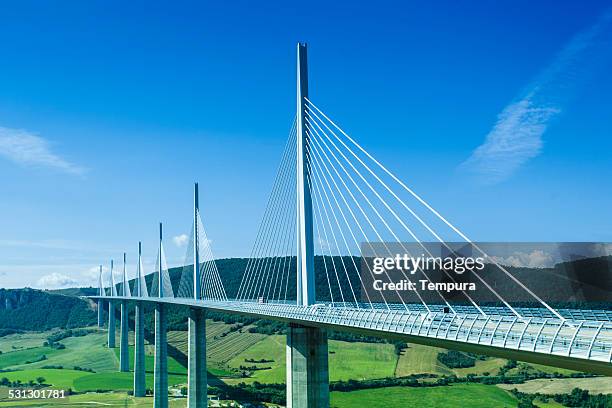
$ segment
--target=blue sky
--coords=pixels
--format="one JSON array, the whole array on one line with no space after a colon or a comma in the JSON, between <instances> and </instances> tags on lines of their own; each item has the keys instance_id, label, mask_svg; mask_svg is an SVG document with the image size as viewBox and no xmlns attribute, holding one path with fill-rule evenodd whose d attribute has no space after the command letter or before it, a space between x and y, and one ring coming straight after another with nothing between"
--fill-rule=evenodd
<instances>
[{"instance_id":1,"label":"blue sky","mask_svg":"<svg viewBox=\"0 0 612 408\"><path fill-rule=\"evenodd\" d=\"M149 263L154 259L157 222L165 222L169 264L180 263L184 249L172 244L172 238L190 232L192 182L200 181L202 213L216 257L248 256L295 109L295 42L309 42L310 97L383 162L472 238L483 241L612 241L610 166L612 100L610 11L606 2L438 2L434 4L378 1L357 4L313 1L307 3L187 2L172 5L150 2L23 2L3 6L0 30L2 61L0 68L0 287L91 284L96 266L127 251L132 262L139 239ZM518 148L499 151L506 142Z\"/></svg>"}]
</instances>

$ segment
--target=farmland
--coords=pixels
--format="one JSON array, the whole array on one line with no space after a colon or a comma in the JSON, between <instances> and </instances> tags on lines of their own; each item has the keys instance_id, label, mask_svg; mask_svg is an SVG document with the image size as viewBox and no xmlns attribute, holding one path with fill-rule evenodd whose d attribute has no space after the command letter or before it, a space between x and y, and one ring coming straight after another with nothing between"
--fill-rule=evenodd
<instances>
[{"instance_id":1,"label":"farmland","mask_svg":"<svg viewBox=\"0 0 612 408\"><path fill-rule=\"evenodd\" d=\"M511 386L510 384L502 384L498 385L500 388L507 389L515 388L522 392L528 393L559 394L569 393L576 387L586 390L593 394L612 394L612 379L608 377L597 377L593 378L570 378L548 379L538 379L527 381L522 384L515 384Z\"/></svg>"},{"instance_id":2,"label":"farmland","mask_svg":"<svg viewBox=\"0 0 612 408\"><path fill-rule=\"evenodd\" d=\"M82 393L52 404L38 405L34 402L22 402L9 405L0 402L0 406L83 406L89 403L100 403L109 406L150 406L151 398L136 399L125 394L133 388L133 373L118 373L119 349L109 350L106 345L106 333L94 331L84 336L63 338L59 341L65 348L42 346L51 332L13 334L0 338L0 369L5 370L0 376L26 384L43 378L45 384ZM401 387L393 386L344 392L334 391L331 395L332 406L340 408L375 406L384 395L386 407L397 407L413 404L423 407L455 406L461 402L472 407L516 407L519 401L507 391L513 388L529 393L567 393L576 386L597 393L612 393L612 383L609 378L594 378L542 379L509 385L459 384L431 387ZM398 356L392 344L329 340L329 363L330 381L366 380L422 374L464 377L468 374L496 375L507 360L494 358L477 359L473 368L448 368L437 359L442 349L410 344ZM210 385L248 383L285 383L285 336L251 333L248 325L207 321L207 356ZM179 355L187 352L187 332L171 330L168 334L169 346L179 353L176 359L170 356L168 363L169 383L177 392L187 381L184 359ZM520 372L539 372L569 374L573 372L543 366L520 363L508 372L513 375ZM153 346L147 343L145 360L147 388L153 388ZM535 401L539 408L560 408L558 403ZM173 398L171 404L174 408L186 406L184 398ZM133 335L130 335L130 368L133 367Z\"/></svg>"},{"instance_id":3,"label":"farmland","mask_svg":"<svg viewBox=\"0 0 612 408\"><path fill-rule=\"evenodd\" d=\"M331 392L331 407L339 408L372 407L380 406L382 400L386 408L401 408L413 406L423 408L456 407L464 406L472 408L511 407L517 407L517 402L515 398L505 391L488 386L477 384L463 385L445 387L423 388L392 387L381 389L375 389L347 392Z\"/></svg>"},{"instance_id":4,"label":"farmland","mask_svg":"<svg viewBox=\"0 0 612 408\"><path fill-rule=\"evenodd\" d=\"M366 379L388 377L393 375L397 358L394 353L393 345L382 343L350 343L342 341L329 340L329 368L331 381L354 379ZM285 383L285 337L280 335L271 335L230 360L229 365L236 369L245 365L253 365L245 360L257 359L274 360L269 362L256 364L259 368L272 367L269 369L254 370L251 377L232 380L228 382L251 382L256 381L264 383Z\"/></svg>"}]
</instances>

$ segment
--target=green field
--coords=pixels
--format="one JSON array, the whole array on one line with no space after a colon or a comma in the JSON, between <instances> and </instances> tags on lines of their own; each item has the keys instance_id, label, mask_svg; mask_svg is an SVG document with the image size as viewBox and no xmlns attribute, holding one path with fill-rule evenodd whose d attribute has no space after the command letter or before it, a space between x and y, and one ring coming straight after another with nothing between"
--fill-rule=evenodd
<instances>
[{"instance_id":1,"label":"green field","mask_svg":"<svg viewBox=\"0 0 612 408\"><path fill-rule=\"evenodd\" d=\"M459 407L482 408L492 408L517 407L517 401L512 395L505 391L494 387L478 384L460 384L444 387L419 388L403 387L393 387L378 389L362 390L350 392L331 392L331 407L342 408L376 407L395 408L415 407L424 408Z\"/></svg>"},{"instance_id":2,"label":"green field","mask_svg":"<svg viewBox=\"0 0 612 408\"><path fill-rule=\"evenodd\" d=\"M471 373L477 375L481 375L484 373L488 373L494 376L499 370L499 369L507 363L507 359L489 357L485 360L475 360L475 367L462 368L458 368L452 369L453 373L458 376L466 376Z\"/></svg>"},{"instance_id":3,"label":"green field","mask_svg":"<svg viewBox=\"0 0 612 408\"><path fill-rule=\"evenodd\" d=\"M168 373L170 374L187 375L187 369L173 358L168 356L167 368L168 366ZM154 356L150 350L145 350L145 372L153 372L154 368ZM134 346L129 346L129 365L131 371L134 367ZM116 361L119 361L120 349L116 348L111 351L114 353Z\"/></svg>"},{"instance_id":4,"label":"green field","mask_svg":"<svg viewBox=\"0 0 612 408\"><path fill-rule=\"evenodd\" d=\"M105 333L94 333L81 337L73 337L64 339L60 342L66 346L66 350L60 350L60 353L55 354L46 362L37 363L34 365L40 367L51 364L56 365L61 365L65 368L72 368L75 366L92 369L97 372L108 371L113 371L118 369L118 359L115 358L113 351L106 347L106 340L107 338Z\"/></svg>"},{"instance_id":5,"label":"green field","mask_svg":"<svg viewBox=\"0 0 612 408\"><path fill-rule=\"evenodd\" d=\"M25 368L35 368L37 363L27 363L28 361L33 362L46 358L45 360L39 361L43 364L49 364L49 359L53 358L54 355L62 352L49 347L41 347L20 350L4 353L0 357L0 369L13 368L17 366L22 366Z\"/></svg>"},{"instance_id":6,"label":"green field","mask_svg":"<svg viewBox=\"0 0 612 408\"><path fill-rule=\"evenodd\" d=\"M48 335L53 332L49 331L47 332L30 332L19 334L13 334L2 337L0 337L0 352L5 353L20 349L31 348L41 346L46 339Z\"/></svg>"},{"instance_id":7,"label":"green field","mask_svg":"<svg viewBox=\"0 0 612 408\"><path fill-rule=\"evenodd\" d=\"M0 369L19 370L0 373L0 377L24 383L43 377L45 383L60 388L70 388L78 392L113 391L98 394L90 393L52 404L36 402L0 403L0 407L7 406L79 406L94 405L117 406L151 406L151 399L134 399L123 393L133 388L133 372L118 373L119 349L107 349L105 332L92 333L82 337L73 337L60 340L67 347L62 350L41 346L50 332L13 335L0 338L0 349L7 350L0 355ZM507 391L513 388L529 393L567 393L577 386L595 393L612 393L612 378L589 378L532 380L523 384L501 385L463 384L435 387L396 387L332 393L332 405L339 408L368 406L377 407L383 400L386 407L420 406L418 408L467 406L472 407L516 407L517 401ZM360 380L428 373L432 374L464 376L471 373L480 374L487 372L494 376L505 363L506 359L492 358L477 361L474 368L452 369L439 362L437 356L443 349L411 344L397 357L392 344L352 342L329 340L329 360L330 380ZM266 335L248 332L248 327L239 328L235 325L208 321L207 326L207 352L210 383L218 385L219 380L233 385L241 382L284 383L286 374L285 359L286 337L282 335ZM173 358L168 358L169 386L181 386L187 383L186 368ZM169 344L183 353L187 352L187 332L173 331L168 334ZM145 360L147 388L153 388L153 346L147 343ZM571 373L571 371L523 363L509 373L535 371ZM263 370L250 370L250 377L240 378L241 366L271 367ZM561 408L559 404L552 402L535 402L539 408ZM185 399L179 398L172 402L172 407L185 407ZM274 360L267 363L248 363L246 359ZM130 345L130 369L133 368L134 347ZM76 366L91 369L96 373L72 369ZM43 369L42 367L59 365L64 369ZM46 360L33 363L44 355ZM133 343L132 333L129 340Z\"/></svg>"},{"instance_id":8,"label":"green field","mask_svg":"<svg viewBox=\"0 0 612 408\"><path fill-rule=\"evenodd\" d=\"M255 365L252 363L246 363L244 359L261 359L274 360L273 362L262 364L254 364L258 366L269 366L273 369L265 370L255 371L253 376L249 378L241 378L237 380L229 379L225 381L229 383L249 382L258 381L262 383L285 383L285 352L286 340L285 336L277 335L273 335L267 337L236 356L229 361L229 366L238 369L240 365Z\"/></svg>"},{"instance_id":9,"label":"green field","mask_svg":"<svg viewBox=\"0 0 612 408\"><path fill-rule=\"evenodd\" d=\"M395 376L401 377L413 374L443 374L448 375L452 374L452 370L447 367L438 361L437 358L438 353L445 350L442 349L414 344L409 344L407 349L404 350L398 361L395 371Z\"/></svg>"},{"instance_id":10,"label":"green field","mask_svg":"<svg viewBox=\"0 0 612 408\"><path fill-rule=\"evenodd\" d=\"M221 366L226 364L236 356L244 352L257 343L266 338L266 335L254 333L249 333L246 328L241 331L233 331L224 336L213 340L208 347L207 352L207 357L209 362Z\"/></svg>"},{"instance_id":11,"label":"green field","mask_svg":"<svg viewBox=\"0 0 612 408\"><path fill-rule=\"evenodd\" d=\"M118 368L118 361L113 352L106 347L106 336L105 332L88 334L87 336L66 338L60 341L67 347L63 350L58 350L48 347L41 346L51 332L44 333L38 333L34 336L25 334L0 338L1 348L12 348L11 340L21 345L28 344L36 347L14 351L6 352L0 355L0 369L35 369L51 365L60 365L68 369L78 366L84 368L89 368L95 371L111 371ZM39 360L44 354L47 359L28 364L25 362Z\"/></svg>"},{"instance_id":12,"label":"green field","mask_svg":"<svg viewBox=\"0 0 612 408\"><path fill-rule=\"evenodd\" d=\"M538 364L526 363L519 363L517 367L509 371L510 375L516 374L520 371L529 372L542 372L552 374L557 373L565 375L570 375L578 372L572 370L561 368L547 366Z\"/></svg>"},{"instance_id":13,"label":"green field","mask_svg":"<svg viewBox=\"0 0 612 408\"><path fill-rule=\"evenodd\" d=\"M334 381L341 380L355 379L359 380L388 377L393 377L396 364L397 357L394 351L394 346L390 344L380 343L356 343L330 340L329 343L329 360L330 380Z\"/></svg>"},{"instance_id":14,"label":"green field","mask_svg":"<svg viewBox=\"0 0 612 408\"><path fill-rule=\"evenodd\" d=\"M505 363L507 360L499 358L488 358L485 360L476 360L474 367L451 369L437 360L438 353L447 351L444 349L414 344L409 344L407 349L403 352L398 361L395 373L398 377L425 373L443 375L450 375L465 376L468 374L475 374L480 375L487 372L494 376Z\"/></svg>"},{"instance_id":15,"label":"green field","mask_svg":"<svg viewBox=\"0 0 612 408\"><path fill-rule=\"evenodd\" d=\"M511 386L508 384L499 384L498 387L505 389L510 389L515 388L522 392L528 393L559 394L569 393L576 387L587 390L592 394L612 394L612 378L608 377L595 377L591 378L570 378L548 379L538 379L527 381L522 384L515 384Z\"/></svg>"},{"instance_id":16,"label":"green field","mask_svg":"<svg viewBox=\"0 0 612 408\"><path fill-rule=\"evenodd\" d=\"M331 381L354 379L368 379L388 377L393 376L397 358L394 353L394 348L391 344L379 343L353 343L331 340L329 344L329 369ZM254 371L252 377L226 381L232 383L258 381L262 383L285 383L285 357L286 337L281 335L274 335L266 337L229 361L230 366L237 369L242 365L248 366L255 365L262 367L272 367L271 369ZM275 361L269 363L255 364L245 362L245 359L263 359Z\"/></svg>"},{"instance_id":17,"label":"green field","mask_svg":"<svg viewBox=\"0 0 612 408\"><path fill-rule=\"evenodd\" d=\"M88 372L62 369L34 369L32 370L17 371L0 373L0 377L6 377L11 381L15 381L19 380L23 383L28 383L30 380L35 382L38 377L42 377L46 380L43 382L57 388L67 389L70 388L74 389L74 381L85 376L94 375Z\"/></svg>"},{"instance_id":18,"label":"green field","mask_svg":"<svg viewBox=\"0 0 612 408\"><path fill-rule=\"evenodd\" d=\"M80 377L74 380L74 389L80 392L101 390L128 391L133 389L133 382L134 380L133 373L127 372L114 372L112 373L98 373ZM187 383L187 375L170 374L168 377L169 386L176 386ZM153 373L146 373L146 384L147 388L153 388Z\"/></svg>"},{"instance_id":19,"label":"green field","mask_svg":"<svg viewBox=\"0 0 612 408\"><path fill-rule=\"evenodd\" d=\"M231 370L227 363L232 359L266 337L265 335L256 333L250 333L247 326L237 331L234 325L207 320L207 359L208 371L215 376L222 377L235 377L236 373ZM168 343L187 355L187 332L183 331L172 331L168 333Z\"/></svg>"}]
</instances>

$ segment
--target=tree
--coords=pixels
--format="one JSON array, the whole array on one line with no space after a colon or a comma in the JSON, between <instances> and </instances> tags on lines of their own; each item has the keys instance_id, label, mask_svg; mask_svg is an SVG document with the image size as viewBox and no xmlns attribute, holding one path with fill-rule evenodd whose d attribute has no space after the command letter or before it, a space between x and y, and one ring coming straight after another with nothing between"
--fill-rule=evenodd
<instances>
[{"instance_id":1,"label":"tree","mask_svg":"<svg viewBox=\"0 0 612 408\"><path fill-rule=\"evenodd\" d=\"M517 408L538 408L532 402L532 400L528 398L523 398L520 400Z\"/></svg>"},{"instance_id":2,"label":"tree","mask_svg":"<svg viewBox=\"0 0 612 408\"><path fill-rule=\"evenodd\" d=\"M41 376L36 378L36 381L39 385L43 385L46 379L43 377Z\"/></svg>"}]
</instances>

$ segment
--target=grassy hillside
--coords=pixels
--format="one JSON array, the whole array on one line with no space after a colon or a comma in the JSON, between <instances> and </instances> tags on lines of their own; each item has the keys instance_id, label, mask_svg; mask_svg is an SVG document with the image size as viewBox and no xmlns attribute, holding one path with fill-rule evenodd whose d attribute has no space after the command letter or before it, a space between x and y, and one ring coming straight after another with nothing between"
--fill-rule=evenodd
<instances>
[{"instance_id":1,"label":"grassy hillside","mask_svg":"<svg viewBox=\"0 0 612 408\"><path fill-rule=\"evenodd\" d=\"M475 360L475 367L461 368L450 368L441 363L438 359L438 354L447 350L443 349L415 344L409 344L407 348L400 355L395 372L395 375L399 377L406 376L413 374L429 374L465 376L470 373L480 375L485 373L494 374L506 363L507 359L495 358L488 358L485 360Z\"/></svg>"},{"instance_id":2,"label":"grassy hillside","mask_svg":"<svg viewBox=\"0 0 612 408\"><path fill-rule=\"evenodd\" d=\"M26 338L31 347L27 348L20 348L0 354L0 369L23 370L32 370L50 366L61 366L65 369L71 369L76 366L93 370L97 372L104 371L115 371L119 364L114 352L106 347L106 333L93 333L80 337L72 337L60 340L66 349L58 349L42 345L48 335L54 332L37 333L38 345L30 343L32 335L23 334L0 338L0 345L4 348L8 348L15 344L20 344L20 337Z\"/></svg>"},{"instance_id":3,"label":"grassy hillside","mask_svg":"<svg viewBox=\"0 0 612 408\"><path fill-rule=\"evenodd\" d=\"M508 384L500 384L499 387L505 389L517 388L519 391L532 394L538 393L547 394L560 394L569 393L576 387L586 390L593 394L612 394L612 378L608 377L596 377L594 378L571 378L549 379L539 379L528 381L523 384L518 384L511 386Z\"/></svg>"},{"instance_id":4,"label":"grassy hillside","mask_svg":"<svg viewBox=\"0 0 612 408\"><path fill-rule=\"evenodd\" d=\"M342 341L329 340L329 372L331 381L354 379L367 379L389 377L393 376L397 358L392 345L384 343L350 343ZM233 379L226 380L230 383L237 383L242 382L251 383L257 381L261 383L285 383L286 367L285 353L286 337L279 334L266 337L261 341L236 356L229 361L230 367L239 370L241 366L256 366L260 368L271 368L252 371L251 376L247 378ZM261 363L251 363L246 360L258 360L263 359L272 361Z\"/></svg>"},{"instance_id":5,"label":"grassy hillside","mask_svg":"<svg viewBox=\"0 0 612 408\"><path fill-rule=\"evenodd\" d=\"M47 338L50 332L26 332L24 333L18 333L0 337L0 352L5 353L13 351L41 346Z\"/></svg>"}]
</instances>

